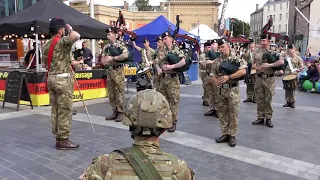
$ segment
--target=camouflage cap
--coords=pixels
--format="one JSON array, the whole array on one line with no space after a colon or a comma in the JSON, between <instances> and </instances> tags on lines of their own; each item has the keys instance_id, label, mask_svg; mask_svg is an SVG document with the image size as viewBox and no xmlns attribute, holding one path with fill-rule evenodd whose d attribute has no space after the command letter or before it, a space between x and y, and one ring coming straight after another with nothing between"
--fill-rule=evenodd
<instances>
[{"instance_id":1,"label":"camouflage cap","mask_svg":"<svg viewBox=\"0 0 320 180\"><path fill-rule=\"evenodd\" d=\"M147 89L147 90L140 91L134 96L129 100L125 108L122 123L127 126L134 126L146 128L168 128L172 126L172 112L170 108L169 104L165 97L160 93L154 90Z\"/></svg>"}]
</instances>

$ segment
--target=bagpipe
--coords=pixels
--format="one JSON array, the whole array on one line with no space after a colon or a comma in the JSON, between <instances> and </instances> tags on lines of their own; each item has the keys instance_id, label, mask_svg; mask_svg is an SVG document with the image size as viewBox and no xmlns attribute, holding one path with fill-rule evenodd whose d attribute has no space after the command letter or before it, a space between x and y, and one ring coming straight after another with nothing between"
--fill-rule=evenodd
<instances>
[{"instance_id":1,"label":"bagpipe","mask_svg":"<svg viewBox=\"0 0 320 180\"><path fill-rule=\"evenodd\" d=\"M263 54L262 58L262 62L265 63L269 63L269 64L277 62L280 58L281 54L280 56L280 53L277 53L267 52ZM283 65L276 67L272 67L272 69L276 71L279 70L285 70L288 64L289 63L285 60Z\"/></svg>"},{"instance_id":2,"label":"bagpipe","mask_svg":"<svg viewBox=\"0 0 320 180\"><path fill-rule=\"evenodd\" d=\"M186 33L185 35L179 34L180 27L180 23L181 23L179 15L177 15L176 18L176 28L172 36L173 38L176 42L180 50L183 51L186 57L185 60L186 61L185 65L179 68L172 69L177 72L183 72L189 70L191 63L192 63L193 49L196 49L196 51L200 51L200 46L198 40L189 36ZM178 63L180 61L179 54L172 53L168 53L167 57L166 55L167 60L170 65ZM171 28L169 25L169 30L168 30L170 33ZM184 40L180 41L179 42L178 38Z\"/></svg>"},{"instance_id":3,"label":"bagpipe","mask_svg":"<svg viewBox=\"0 0 320 180\"><path fill-rule=\"evenodd\" d=\"M231 62L224 61L222 62L221 63L219 67L219 73L222 75L231 75L237 72L239 69L241 65L240 66L240 62L235 61ZM245 75L237 79L234 80L240 81L238 80L242 80L246 78L246 75Z\"/></svg>"},{"instance_id":4,"label":"bagpipe","mask_svg":"<svg viewBox=\"0 0 320 180\"><path fill-rule=\"evenodd\" d=\"M110 26L115 27L116 27L118 32L117 35L117 39L123 42L126 46L129 52L128 60L126 61L133 62L134 58L134 49L131 44L132 39L136 39L136 33L131 31L127 30L126 25L127 25L124 17L120 9L119 11L119 15L116 21L111 21L111 22ZM131 37L127 40L124 40L124 37L126 34L130 36ZM116 50L114 50L114 54L119 54L119 48L116 52Z\"/></svg>"},{"instance_id":5,"label":"bagpipe","mask_svg":"<svg viewBox=\"0 0 320 180\"><path fill-rule=\"evenodd\" d=\"M280 39L282 39L288 43L289 41L289 37L287 35L283 35L276 33L269 32L269 30L271 30L272 25L273 27L273 19L274 18L270 17L266 25L262 28L261 33L262 34L268 34L270 36Z\"/></svg>"}]
</instances>

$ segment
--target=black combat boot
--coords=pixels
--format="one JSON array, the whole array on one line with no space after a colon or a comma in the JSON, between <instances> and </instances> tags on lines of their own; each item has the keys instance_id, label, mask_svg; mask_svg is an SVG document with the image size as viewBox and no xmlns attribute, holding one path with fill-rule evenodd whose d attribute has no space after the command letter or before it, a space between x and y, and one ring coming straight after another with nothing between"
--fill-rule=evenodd
<instances>
[{"instance_id":1,"label":"black combat boot","mask_svg":"<svg viewBox=\"0 0 320 180\"><path fill-rule=\"evenodd\" d=\"M291 107L291 103L289 102L287 102L287 103L282 106L284 107Z\"/></svg>"},{"instance_id":2,"label":"black combat boot","mask_svg":"<svg viewBox=\"0 0 320 180\"><path fill-rule=\"evenodd\" d=\"M215 138L216 143L230 142L229 141L230 136L228 135L222 135L222 136L216 139Z\"/></svg>"},{"instance_id":3,"label":"black combat boot","mask_svg":"<svg viewBox=\"0 0 320 180\"><path fill-rule=\"evenodd\" d=\"M169 133L174 132L176 131L176 124L173 124L169 129L168 127L168 132L171 132Z\"/></svg>"},{"instance_id":4,"label":"black combat boot","mask_svg":"<svg viewBox=\"0 0 320 180\"><path fill-rule=\"evenodd\" d=\"M77 114L77 110L73 109L73 115L76 115Z\"/></svg>"},{"instance_id":5,"label":"black combat boot","mask_svg":"<svg viewBox=\"0 0 320 180\"><path fill-rule=\"evenodd\" d=\"M272 128L273 128L273 123L272 125L271 119L266 119L266 126Z\"/></svg>"},{"instance_id":6,"label":"black combat boot","mask_svg":"<svg viewBox=\"0 0 320 180\"><path fill-rule=\"evenodd\" d=\"M291 108L295 108L295 102L292 102L290 105Z\"/></svg>"},{"instance_id":7,"label":"black combat boot","mask_svg":"<svg viewBox=\"0 0 320 180\"><path fill-rule=\"evenodd\" d=\"M264 119L262 119L258 118L256 121L252 122L253 125L264 124Z\"/></svg>"},{"instance_id":8,"label":"black combat boot","mask_svg":"<svg viewBox=\"0 0 320 180\"><path fill-rule=\"evenodd\" d=\"M117 118L118 114L117 110L116 112L115 110L112 115L105 118L105 120L115 120Z\"/></svg>"},{"instance_id":9,"label":"black combat boot","mask_svg":"<svg viewBox=\"0 0 320 180\"><path fill-rule=\"evenodd\" d=\"M252 99L252 103L256 103L256 101L254 97Z\"/></svg>"},{"instance_id":10,"label":"black combat boot","mask_svg":"<svg viewBox=\"0 0 320 180\"><path fill-rule=\"evenodd\" d=\"M242 102L246 102L244 103L248 102L253 102L252 98L247 98L247 99Z\"/></svg>"},{"instance_id":11,"label":"black combat boot","mask_svg":"<svg viewBox=\"0 0 320 180\"><path fill-rule=\"evenodd\" d=\"M117 118L114 120L117 122L121 122L123 118L123 113L122 112L118 112Z\"/></svg>"},{"instance_id":12,"label":"black combat boot","mask_svg":"<svg viewBox=\"0 0 320 180\"><path fill-rule=\"evenodd\" d=\"M203 106L209 106L209 103L207 101L203 101Z\"/></svg>"},{"instance_id":13,"label":"black combat boot","mask_svg":"<svg viewBox=\"0 0 320 180\"><path fill-rule=\"evenodd\" d=\"M231 147L235 147L236 145L236 137L234 136L230 136L229 141L229 146Z\"/></svg>"}]
</instances>

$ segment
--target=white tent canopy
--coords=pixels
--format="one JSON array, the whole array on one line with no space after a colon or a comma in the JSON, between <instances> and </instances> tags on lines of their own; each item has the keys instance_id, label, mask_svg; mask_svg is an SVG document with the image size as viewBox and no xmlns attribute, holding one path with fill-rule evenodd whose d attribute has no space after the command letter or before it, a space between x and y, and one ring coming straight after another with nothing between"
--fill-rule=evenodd
<instances>
[{"instance_id":1,"label":"white tent canopy","mask_svg":"<svg viewBox=\"0 0 320 180\"><path fill-rule=\"evenodd\" d=\"M189 33L196 35L198 35L199 33L201 43L203 43L207 41L208 40L216 39L219 38L218 34L209 27L206 25L202 24L201 23L198 27L190 31Z\"/></svg>"}]
</instances>

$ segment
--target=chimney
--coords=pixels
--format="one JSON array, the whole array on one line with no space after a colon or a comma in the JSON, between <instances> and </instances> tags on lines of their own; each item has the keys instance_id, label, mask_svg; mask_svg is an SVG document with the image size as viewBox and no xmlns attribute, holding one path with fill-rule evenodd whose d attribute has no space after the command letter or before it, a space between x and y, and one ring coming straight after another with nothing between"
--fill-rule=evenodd
<instances>
[{"instance_id":1,"label":"chimney","mask_svg":"<svg viewBox=\"0 0 320 180\"><path fill-rule=\"evenodd\" d=\"M256 10L260 9L259 8L259 4L256 4Z\"/></svg>"},{"instance_id":2,"label":"chimney","mask_svg":"<svg viewBox=\"0 0 320 180\"><path fill-rule=\"evenodd\" d=\"M124 1L124 9L127 10L128 10L129 6L129 3L126 1Z\"/></svg>"}]
</instances>

